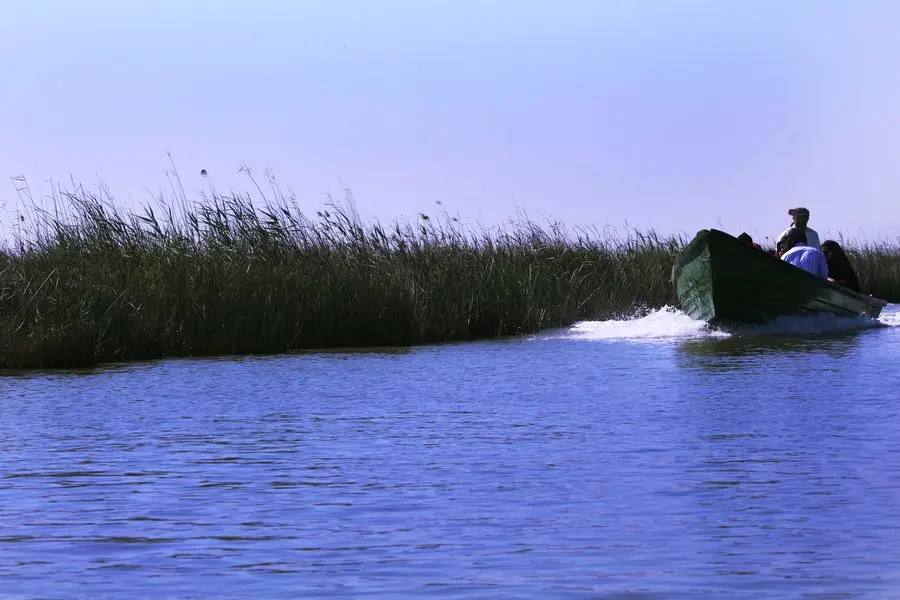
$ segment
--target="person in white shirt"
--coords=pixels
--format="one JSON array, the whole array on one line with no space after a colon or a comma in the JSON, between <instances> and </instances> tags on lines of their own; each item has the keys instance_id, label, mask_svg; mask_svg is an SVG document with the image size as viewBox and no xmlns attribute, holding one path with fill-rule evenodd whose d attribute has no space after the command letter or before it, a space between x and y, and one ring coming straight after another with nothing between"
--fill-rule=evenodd
<instances>
[{"instance_id":1,"label":"person in white shirt","mask_svg":"<svg viewBox=\"0 0 900 600\"><path fill-rule=\"evenodd\" d=\"M776 240L776 249L780 252L787 251L781 247L791 229L795 228L805 232L808 245L816 248L820 248L820 244L819 237L816 231L808 227L808 223L810 214L808 208L790 208L788 213L792 218L792 225L783 231Z\"/></svg>"},{"instance_id":2,"label":"person in white shirt","mask_svg":"<svg viewBox=\"0 0 900 600\"><path fill-rule=\"evenodd\" d=\"M828 279L829 271L826 255L818 248L807 244L806 233L798 228L792 228L788 233L784 242L785 251L781 256L782 260L806 271L823 279Z\"/></svg>"}]
</instances>

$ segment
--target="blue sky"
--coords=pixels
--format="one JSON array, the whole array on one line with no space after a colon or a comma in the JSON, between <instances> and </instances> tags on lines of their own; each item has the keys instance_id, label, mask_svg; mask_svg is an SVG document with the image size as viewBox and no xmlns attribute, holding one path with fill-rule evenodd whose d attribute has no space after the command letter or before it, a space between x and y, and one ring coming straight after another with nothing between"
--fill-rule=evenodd
<instances>
[{"instance_id":1,"label":"blue sky","mask_svg":"<svg viewBox=\"0 0 900 600\"><path fill-rule=\"evenodd\" d=\"M468 222L501 223L523 209L533 220L557 219L571 226L652 227L662 233L689 232L709 226L773 237L789 223L787 208L806 205L812 212L810 224L821 233L873 239L900 236L900 4L894 1L762 0L495 1L361 0L235 2L231 1L37 1L0 4L0 71L5 79L0 100L0 228L6 228L18 202L10 177L25 175L36 195L49 194L51 181L105 182L120 203L144 202L151 192L166 187L171 152L190 196L210 183L198 174L206 168L219 190L252 188L238 169L244 163L259 174L268 169L312 211L322 206L325 191L340 195L342 183L352 189L361 214L387 221L445 209Z\"/></svg>"}]
</instances>

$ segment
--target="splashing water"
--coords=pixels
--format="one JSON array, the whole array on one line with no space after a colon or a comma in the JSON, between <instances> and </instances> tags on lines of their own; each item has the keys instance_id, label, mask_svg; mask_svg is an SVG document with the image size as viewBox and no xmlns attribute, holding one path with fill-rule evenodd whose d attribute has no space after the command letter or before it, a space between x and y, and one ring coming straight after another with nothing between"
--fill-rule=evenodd
<instances>
[{"instance_id":1,"label":"splashing water","mask_svg":"<svg viewBox=\"0 0 900 600\"><path fill-rule=\"evenodd\" d=\"M728 337L728 333L715 330L704 323L693 319L676 308L667 306L646 315L634 319L599 321L585 321L574 324L566 333L566 338L582 340L615 340L619 339L636 340L677 339L711 337Z\"/></svg>"},{"instance_id":2,"label":"splashing water","mask_svg":"<svg viewBox=\"0 0 900 600\"><path fill-rule=\"evenodd\" d=\"M575 324L563 333L563 337L574 340L651 340L740 337L799 336L830 334L861 329L884 327L900 327L900 304L892 304L885 307L879 319L864 317L842 317L825 313L801 316L781 317L768 324L742 327L728 331L720 330L693 319L678 309L667 306L643 316L631 319L599 321L583 321Z\"/></svg>"},{"instance_id":3,"label":"splashing water","mask_svg":"<svg viewBox=\"0 0 900 600\"><path fill-rule=\"evenodd\" d=\"M900 327L900 304L888 304L883 310L879 318L879 322L890 327Z\"/></svg>"}]
</instances>

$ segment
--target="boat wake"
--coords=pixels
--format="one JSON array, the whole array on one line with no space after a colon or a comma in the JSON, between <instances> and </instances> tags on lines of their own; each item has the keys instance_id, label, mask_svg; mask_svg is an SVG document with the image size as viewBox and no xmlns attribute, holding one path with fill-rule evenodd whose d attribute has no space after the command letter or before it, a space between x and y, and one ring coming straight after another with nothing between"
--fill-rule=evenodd
<instances>
[{"instance_id":1,"label":"boat wake","mask_svg":"<svg viewBox=\"0 0 900 600\"><path fill-rule=\"evenodd\" d=\"M890 327L900 327L900 304L888 304L883 310L879 318L879 322Z\"/></svg>"},{"instance_id":2,"label":"boat wake","mask_svg":"<svg viewBox=\"0 0 900 600\"><path fill-rule=\"evenodd\" d=\"M825 335L864 329L884 327L900 327L900 304L888 304L878 320L866 317L841 317L829 314L783 317L768 324L756 326L744 326L736 329L722 330L710 327L702 322L693 319L674 307L665 307L642 316L623 320L591 321L578 322L563 332L561 337L573 340L599 341L606 340L665 340L741 337L797 336Z\"/></svg>"},{"instance_id":3,"label":"boat wake","mask_svg":"<svg viewBox=\"0 0 900 600\"><path fill-rule=\"evenodd\" d=\"M621 320L593 321L584 321L576 323L566 331L565 337L580 340L618 340L629 339L633 340L644 339L648 340L663 339L689 339L715 336L726 337L730 334L709 328L705 323L693 319L684 313L672 307L667 306L640 317Z\"/></svg>"}]
</instances>

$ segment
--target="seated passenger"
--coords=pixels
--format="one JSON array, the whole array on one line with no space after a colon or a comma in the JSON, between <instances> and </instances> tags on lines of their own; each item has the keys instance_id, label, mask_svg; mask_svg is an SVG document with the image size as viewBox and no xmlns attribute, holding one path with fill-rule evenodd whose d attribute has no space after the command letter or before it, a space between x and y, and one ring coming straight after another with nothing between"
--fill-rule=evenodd
<instances>
[{"instance_id":1,"label":"seated passenger","mask_svg":"<svg viewBox=\"0 0 900 600\"><path fill-rule=\"evenodd\" d=\"M855 272L843 248L835 240L826 240L820 248L825 255L829 272L828 279L843 286L858 292L860 291L859 281Z\"/></svg>"},{"instance_id":2,"label":"seated passenger","mask_svg":"<svg viewBox=\"0 0 900 600\"><path fill-rule=\"evenodd\" d=\"M805 231L793 227L789 232L783 242L781 259L825 280L829 276L827 260L824 253L819 248L808 246Z\"/></svg>"}]
</instances>

